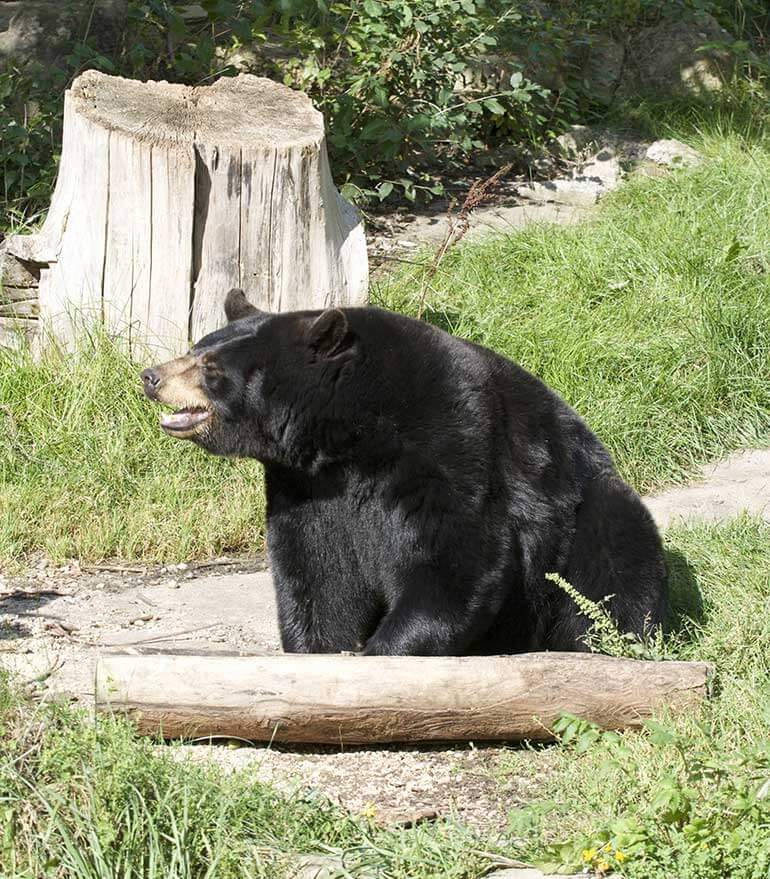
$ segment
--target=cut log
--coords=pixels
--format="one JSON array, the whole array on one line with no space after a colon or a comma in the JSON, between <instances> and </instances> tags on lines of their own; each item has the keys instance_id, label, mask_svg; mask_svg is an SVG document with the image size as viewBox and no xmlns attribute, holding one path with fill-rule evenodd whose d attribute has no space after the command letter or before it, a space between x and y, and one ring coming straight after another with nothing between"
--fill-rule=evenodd
<instances>
[{"instance_id":1,"label":"cut log","mask_svg":"<svg viewBox=\"0 0 770 879\"><path fill-rule=\"evenodd\" d=\"M38 234L9 238L8 253L41 269L39 290L41 330L69 344L83 323L103 322L110 333L128 338L133 349L150 348L155 353L180 353L194 340L224 324L223 296L230 287L242 287L254 305L272 311L363 304L367 296L368 270L365 239L359 215L336 191L327 163L323 119L306 96L273 81L249 75L221 79L210 86L195 88L163 82L140 82L89 71L77 78L65 95L63 147L59 174L47 220Z\"/></svg>"},{"instance_id":2,"label":"cut log","mask_svg":"<svg viewBox=\"0 0 770 879\"><path fill-rule=\"evenodd\" d=\"M467 657L364 657L340 655L206 656L102 656L96 675L96 709L129 715L140 733L168 738L235 736L257 741L324 743L370 743L465 740L547 740L553 738L553 724L565 711L609 729L637 728L655 712L665 709L675 712L695 708L706 695L710 668L706 663L637 661L586 654L535 653L515 656Z\"/></svg>"}]
</instances>

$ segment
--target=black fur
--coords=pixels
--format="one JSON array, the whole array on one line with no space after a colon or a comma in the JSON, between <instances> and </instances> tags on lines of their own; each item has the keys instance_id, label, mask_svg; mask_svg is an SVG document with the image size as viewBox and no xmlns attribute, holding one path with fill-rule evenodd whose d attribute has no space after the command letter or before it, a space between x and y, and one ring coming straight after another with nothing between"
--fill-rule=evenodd
<instances>
[{"instance_id":1,"label":"black fur","mask_svg":"<svg viewBox=\"0 0 770 879\"><path fill-rule=\"evenodd\" d=\"M582 650L586 622L567 595L543 577L556 571L594 601L613 595L608 605L623 630L638 633L662 622L666 603L666 569L657 528L636 493L620 479L604 446L573 410L534 376L494 352L454 337L431 325L373 307L270 315L255 310L231 292L227 310L236 321L201 340L192 351L202 362L203 382L216 416L195 441L213 453L257 458L266 465L268 544L277 595L283 647L290 652L362 651L368 654L493 654L545 649Z\"/></svg>"}]
</instances>

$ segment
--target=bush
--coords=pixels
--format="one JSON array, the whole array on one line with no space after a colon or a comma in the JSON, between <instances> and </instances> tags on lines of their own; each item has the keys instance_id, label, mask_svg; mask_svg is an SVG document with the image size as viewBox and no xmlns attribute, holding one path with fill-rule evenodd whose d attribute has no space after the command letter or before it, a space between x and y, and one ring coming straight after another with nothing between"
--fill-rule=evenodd
<instances>
[{"instance_id":1,"label":"bush","mask_svg":"<svg viewBox=\"0 0 770 879\"><path fill-rule=\"evenodd\" d=\"M441 192L448 168L463 163L474 150L502 145L524 147L540 142L580 116L602 111L583 76L584 59L593 41L609 32L619 39L629 30L667 15L702 9L714 13L739 39L738 48L752 65L766 49L770 14L761 0L583 0L573 3L512 3L499 0L354 0L332 3L314 0L203 0L204 18L190 19L186 4L172 0L130 0L122 44L106 57L90 40L74 44L58 70L10 63L0 66L0 198L6 217L1 230L47 207L60 144L63 91L74 76L88 66L126 76L199 84L245 69L264 74L306 91L326 116L333 172L348 197L362 200L402 196L427 199ZM530 81L536 70L543 83Z\"/></svg>"},{"instance_id":2,"label":"bush","mask_svg":"<svg viewBox=\"0 0 770 879\"><path fill-rule=\"evenodd\" d=\"M530 82L515 67L502 85L473 75L485 56L496 46L501 26L522 19L511 4L499 12L484 0L364 0L360 2L334 4L307 21L301 13L280 23L281 40L297 54L279 66L286 82L308 92L329 120L329 141L337 175L348 181L346 195L385 198L397 187L412 201L420 190L429 195L443 191L435 173L493 139L496 126L503 118L521 141L524 132L544 124L550 93Z\"/></svg>"},{"instance_id":3,"label":"bush","mask_svg":"<svg viewBox=\"0 0 770 879\"><path fill-rule=\"evenodd\" d=\"M480 84L456 90L471 67L495 46L500 25L520 18L512 7L498 13L484 0L364 0L327 5L321 0L240 3L229 0L203 0L206 21L191 21L182 15L182 5L167 0L131 0L123 44L108 58L88 42L76 44L57 70L11 64L0 70L0 111L2 115L0 162L4 184L2 195L6 210L28 217L46 206L49 197L61 135L63 91L77 72L90 67L130 77L161 78L195 85L248 68L307 91L327 119L331 157L337 179L348 183L346 195L357 198L386 197L396 189L412 201L420 193L427 198L442 191L438 172L493 137L500 119L522 140L548 119L549 92L526 81L515 69L502 87ZM280 50L265 48L268 39L280 44ZM230 61L240 56L238 67Z\"/></svg>"}]
</instances>

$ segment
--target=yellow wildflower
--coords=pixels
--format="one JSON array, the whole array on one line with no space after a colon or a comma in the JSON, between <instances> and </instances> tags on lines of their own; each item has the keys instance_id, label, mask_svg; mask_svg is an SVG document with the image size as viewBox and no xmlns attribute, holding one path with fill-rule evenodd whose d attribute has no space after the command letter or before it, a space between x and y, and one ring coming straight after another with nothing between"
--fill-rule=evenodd
<instances>
[{"instance_id":1,"label":"yellow wildflower","mask_svg":"<svg viewBox=\"0 0 770 879\"><path fill-rule=\"evenodd\" d=\"M597 863L597 869L602 872L606 872L610 869L610 865L607 861L603 860Z\"/></svg>"},{"instance_id":2,"label":"yellow wildflower","mask_svg":"<svg viewBox=\"0 0 770 879\"><path fill-rule=\"evenodd\" d=\"M623 851L619 850L617 850L615 854L615 859L620 863L621 863L626 860L626 855Z\"/></svg>"},{"instance_id":3,"label":"yellow wildflower","mask_svg":"<svg viewBox=\"0 0 770 879\"><path fill-rule=\"evenodd\" d=\"M584 849L582 853L583 858L584 862L589 863L593 861L596 857L598 853L596 848L592 848L588 849Z\"/></svg>"},{"instance_id":4,"label":"yellow wildflower","mask_svg":"<svg viewBox=\"0 0 770 879\"><path fill-rule=\"evenodd\" d=\"M374 819L377 813L376 808L373 803L368 803L362 811L361 814L364 817L370 819Z\"/></svg>"}]
</instances>

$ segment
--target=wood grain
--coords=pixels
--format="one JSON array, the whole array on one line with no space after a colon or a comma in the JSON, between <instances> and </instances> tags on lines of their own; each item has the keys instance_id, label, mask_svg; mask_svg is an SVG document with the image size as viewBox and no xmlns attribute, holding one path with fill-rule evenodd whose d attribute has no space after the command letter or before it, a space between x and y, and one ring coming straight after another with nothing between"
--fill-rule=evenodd
<instances>
[{"instance_id":1,"label":"wood grain","mask_svg":"<svg viewBox=\"0 0 770 879\"><path fill-rule=\"evenodd\" d=\"M537 653L514 656L468 657L364 657L340 655L210 656L103 656L96 672L96 709L127 714L141 733L170 738L197 736L236 736L258 741L333 743L371 743L464 740L547 740L553 737L552 726L563 712L574 714L608 729L636 728L661 708L676 712L695 708L706 696L710 668L707 663L637 661L586 654Z\"/></svg>"}]
</instances>

